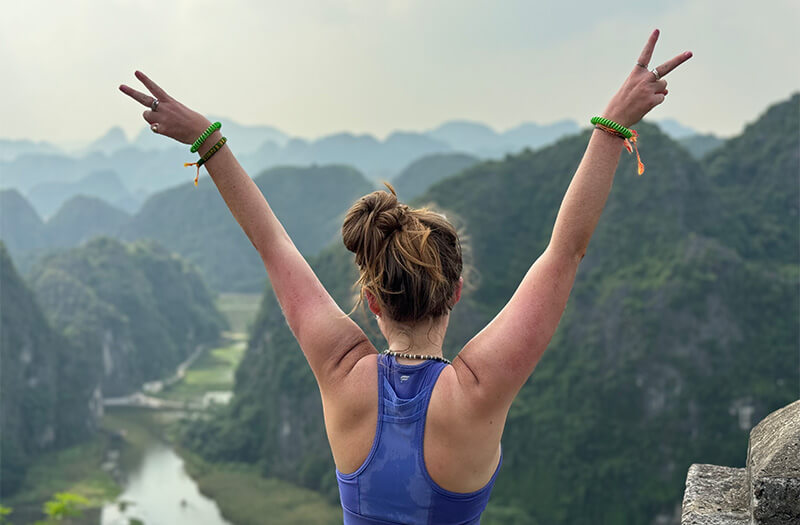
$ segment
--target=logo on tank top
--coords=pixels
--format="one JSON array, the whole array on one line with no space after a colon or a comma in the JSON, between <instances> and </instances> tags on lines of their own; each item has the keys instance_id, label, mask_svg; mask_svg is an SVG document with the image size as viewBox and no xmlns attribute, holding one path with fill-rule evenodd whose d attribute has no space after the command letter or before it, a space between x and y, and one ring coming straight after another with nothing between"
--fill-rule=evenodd
<instances>
[{"instance_id":1,"label":"logo on tank top","mask_svg":"<svg viewBox=\"0 0 800 525\"><path fill-rule=\"evenodd\" d=\"M406 375L401 375L400 377L400 381L403 382L404 382L408 380L410 376Z\"/></svg>"}]
</instances>

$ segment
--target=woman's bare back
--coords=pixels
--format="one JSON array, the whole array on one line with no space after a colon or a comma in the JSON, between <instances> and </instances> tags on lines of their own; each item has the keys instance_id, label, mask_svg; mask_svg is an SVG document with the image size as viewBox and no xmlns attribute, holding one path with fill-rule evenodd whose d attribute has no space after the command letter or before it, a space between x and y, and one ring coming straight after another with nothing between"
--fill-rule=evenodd
<instances>
[{"instance_id":1,"label":"woman's bare back","mask_svg":"<svg viewBox=\"0 0 800 525\"><path fill-rule=\"evenodd\" d=\"M453 365L445 367L438 378L432 392L425 427L424 442L424 459L429 475L441 487L449 491L464 493L479 490L489 482L496 470L500 459L500 441L506 413L481 417L477 415L470 397L459 382L456 361ZM362 357L335 391L328 390L322 394L326 429L336 465L341 473L355 472L367 458L375 438L378 410L378 353ZM401 364L418 364L421 362L397 358Z\"/></svg>"}]
</instances>

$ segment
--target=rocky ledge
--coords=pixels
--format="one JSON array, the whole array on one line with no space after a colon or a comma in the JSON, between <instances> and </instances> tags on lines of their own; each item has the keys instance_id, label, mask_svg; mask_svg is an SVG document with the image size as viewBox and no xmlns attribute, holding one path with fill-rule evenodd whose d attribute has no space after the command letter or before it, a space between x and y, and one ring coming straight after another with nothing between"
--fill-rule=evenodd
<instances>
[{"instance_id":1,"label":"rocky ledge","mask_svg":"<svg viewBox=\"0 0 800 525\"><path fill-rule=\"evenodd\" d=\"M751 431L747 459L746 468L733 468L699 464L692 465L688 472L682 510L681 525L800 525L800 400L769 415Z\"/></svg>"}]
</instances>

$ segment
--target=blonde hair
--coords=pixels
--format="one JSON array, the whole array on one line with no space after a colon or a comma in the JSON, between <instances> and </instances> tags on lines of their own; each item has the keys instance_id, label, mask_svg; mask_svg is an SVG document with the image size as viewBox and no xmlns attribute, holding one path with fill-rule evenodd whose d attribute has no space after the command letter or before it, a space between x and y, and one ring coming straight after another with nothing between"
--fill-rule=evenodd
<instances>
[{"instance_id":1,"label":"blonde hair","mask_svg":"<svg viewBox=\"0 0 800 525\"><path fill-rule=\"evenodd\" d=\"M426 208L414 209L399 202L392 185L385 183L389 191L376 191L361 198L348 210L342 228L343 243L353 253L361 274L355 285L360 286L359 303L363 301L364 291L369 291L378 301L382 310L393 320L401 322L414 322L443 315L452 309L454 296L463 268L461 245L455 227L442 215Z\"/></svg>"}]
</instances>

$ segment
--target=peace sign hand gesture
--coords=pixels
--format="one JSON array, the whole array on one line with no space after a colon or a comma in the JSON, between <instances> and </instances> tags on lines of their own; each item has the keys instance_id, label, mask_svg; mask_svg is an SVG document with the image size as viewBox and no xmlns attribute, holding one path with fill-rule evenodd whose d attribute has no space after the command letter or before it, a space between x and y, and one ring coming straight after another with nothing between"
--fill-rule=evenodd
<instances>
[{"instance_id":1,"label":"peace sign hand gesture","mask_svg":"<svg viewBox=\"0 0 800 525\"><path fill-rule=\"evenodd\" d=\"M639 121L652 109L663 102L668 92L667 83L663 78L678 66L692 57L692 53L688 51L680 54L650 71L647 70L660 31L656 29L650 36L633 70L622 86L609 103L603 115L608 118L626 127L630 127Z\"/></svg>"},{"instance_id":2,"label":"peace sign hand gesture","mask_svg":"<svg viewBox=\"0 0 800 525\"><path fill-rule=\"evenodd\" d=\"M153 132L167 136L185 144L190 144L212 124L202 115L188 108L170 96L142 72L136 70L135 75L145 86L150 92L152 96L140 92L124 84L120 85L119 90L148 108L143 114L143 118L149 123Z\"/></svg>"}]
</instances>

